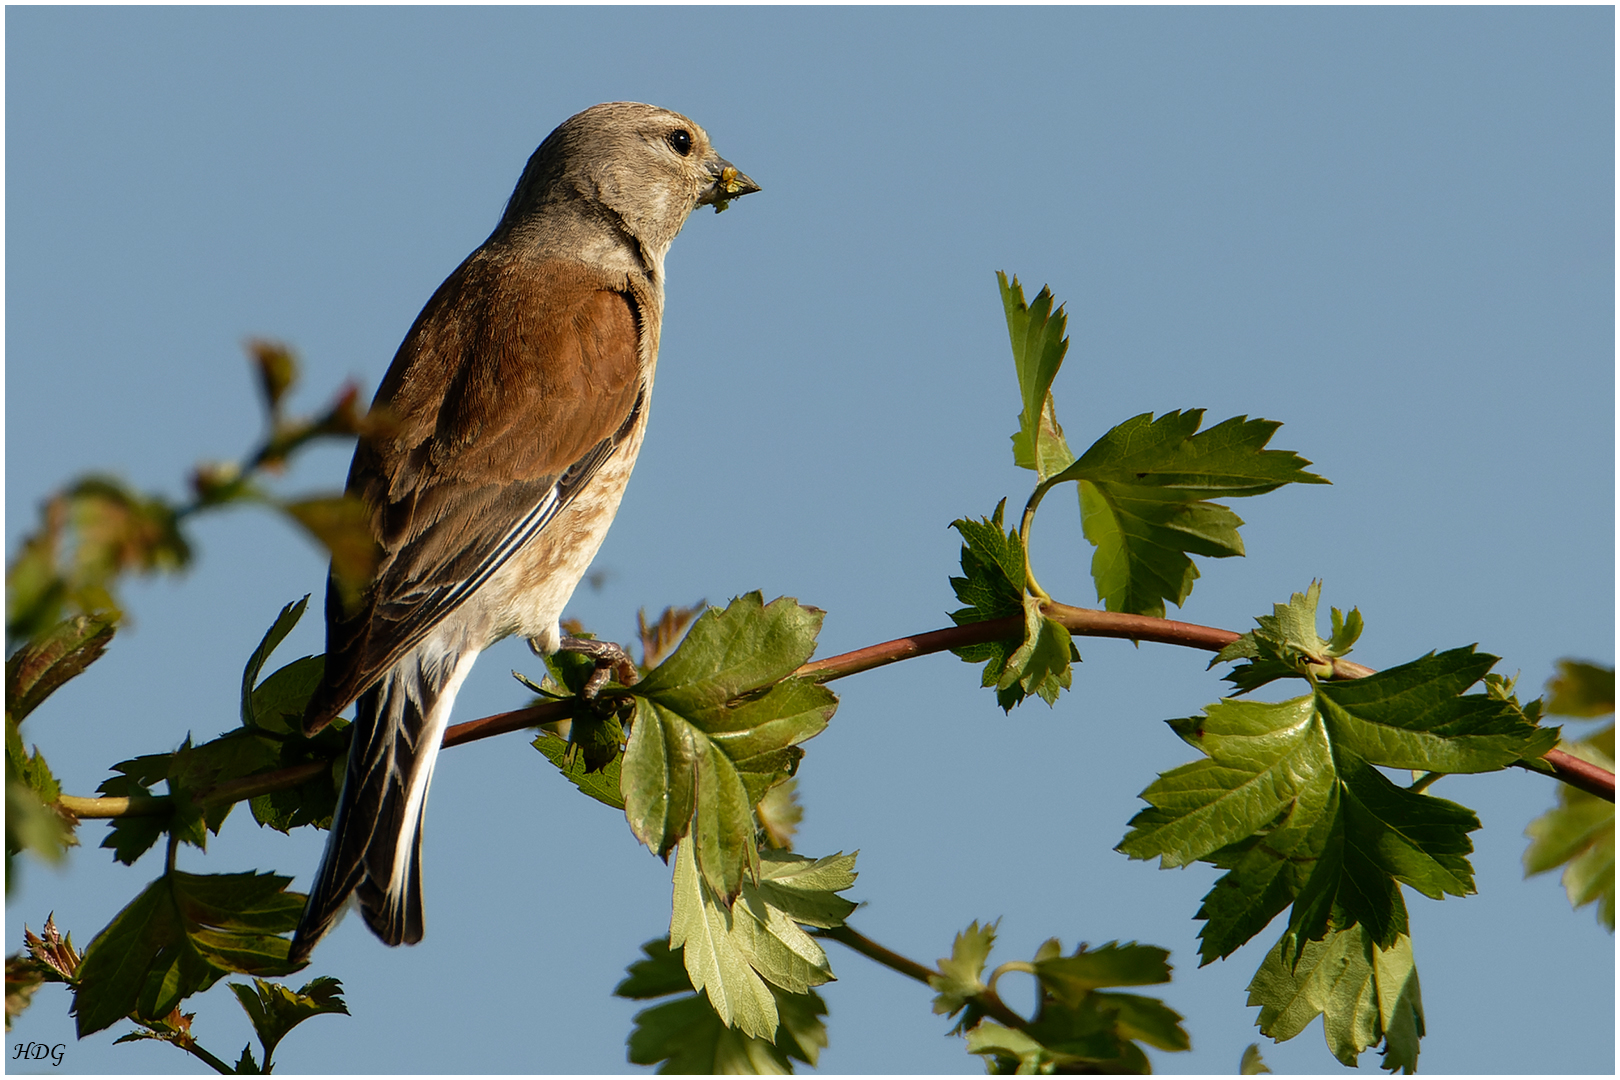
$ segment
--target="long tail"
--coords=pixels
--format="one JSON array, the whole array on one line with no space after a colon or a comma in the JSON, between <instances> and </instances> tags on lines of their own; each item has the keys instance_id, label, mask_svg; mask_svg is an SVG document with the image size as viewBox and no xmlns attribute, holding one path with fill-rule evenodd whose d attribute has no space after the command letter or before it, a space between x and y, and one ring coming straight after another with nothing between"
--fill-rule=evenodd
<instances>
[{"instance_id":1,"label":"long tail","mask_svg":"<svg viewBox=\"0 0 1620 1080\"><path fill-rule=\"evenodd\" d=\"M353 895L371 929L388 945L419 942L424 932L420 868L422 821L433 769L454 699L478 652L430 652L426 642L405 656L375 685L358 698L346 774L327 845L291 947L290 960L301 963L338 920Z\"/></svg>"}]
</instances>

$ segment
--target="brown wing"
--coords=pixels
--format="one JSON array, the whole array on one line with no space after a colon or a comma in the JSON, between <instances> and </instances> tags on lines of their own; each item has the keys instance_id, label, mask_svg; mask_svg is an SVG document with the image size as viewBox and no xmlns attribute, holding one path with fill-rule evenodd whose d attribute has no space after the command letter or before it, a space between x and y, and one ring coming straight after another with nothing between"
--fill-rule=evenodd
<instances>
[{"instance_id":1,"label":"brown wing","mask_svg":"<svg viewBox=\"0 0 1620 1080\"><path fill-rule=\"evenodd\" d=\"M558 260L521 264L480 252L470 257L435 293L404 340L374 402L390 410L398 426L385 438L361 441L351 467L348 489L372 507L372 529L385 552L372 584L354 611L346 612L330 582L327 603L328 645L325 676L306 713L306 728L316 730L362 692L561 510L612 452L643 405L639 317L633 300L582 265Z\"/></svg>"}]
</instances>

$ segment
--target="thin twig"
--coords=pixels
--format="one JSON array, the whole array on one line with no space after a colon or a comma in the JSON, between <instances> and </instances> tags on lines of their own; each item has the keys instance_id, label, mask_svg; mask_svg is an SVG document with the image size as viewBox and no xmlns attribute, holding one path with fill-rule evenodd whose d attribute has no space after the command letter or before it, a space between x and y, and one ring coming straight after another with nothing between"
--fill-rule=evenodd
<instances>
[{"instance_id":1,"label":"thin twig","mask_svg":"<svg viewBox=\"0 0 1620 1080\"><path fill-rule=\"evenodd\" d=\"M837 941L882 965L932 987L930 979L942 977L939 972L884 947L846 925L839 927L812 931L812 935ZM1007 1026L1023 1030L1030 1022L1012 1010L991 989L987 988L971 997L984 1012Z\"/></svg>"}]
</instances>

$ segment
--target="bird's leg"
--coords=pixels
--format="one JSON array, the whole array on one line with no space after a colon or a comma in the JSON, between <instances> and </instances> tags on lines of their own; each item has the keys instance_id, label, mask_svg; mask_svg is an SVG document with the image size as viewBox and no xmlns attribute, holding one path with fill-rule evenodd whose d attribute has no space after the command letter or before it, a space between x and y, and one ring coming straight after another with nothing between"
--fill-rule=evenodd
<instances>
[{"instance_id":1,"label":"bird's leg","mask_svg":"<svg viewBox=\"0 0 1620 1080\"><path fill-rule=\"evenodd\" d=\"M591 658L595 664L595 669L581 692L581 696L587 700L594 700L602 687L615 673L622 684L629 685L637 680L637 669L630 657L619 645L609 641L578 638L563 634L558 651L577 653Z\"/></svg>"}]
</instances>

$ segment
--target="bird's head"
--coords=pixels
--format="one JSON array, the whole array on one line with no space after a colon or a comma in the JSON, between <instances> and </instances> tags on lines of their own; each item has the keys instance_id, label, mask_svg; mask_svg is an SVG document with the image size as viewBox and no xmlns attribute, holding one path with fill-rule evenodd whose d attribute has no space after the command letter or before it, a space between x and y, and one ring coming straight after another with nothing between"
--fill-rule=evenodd
<instances>
[{"instance_id":1,"label":"bird's head","mask_svg":"<svg viewBox=\"0 0 1620 1080\"><path fill-rule=\"evenodd\" d=\"M535 151L508 205L503 224L509 224L550 204L584 198L612 211L644 246L654 249L660 258L693 210L702 204L724 209L728 200L760 190L759 186L716 152L703 128L679 113L640 103L618 102L595 105L564 121Z\"/></svg>"}]
</instances>

